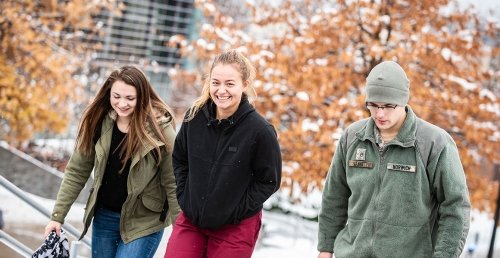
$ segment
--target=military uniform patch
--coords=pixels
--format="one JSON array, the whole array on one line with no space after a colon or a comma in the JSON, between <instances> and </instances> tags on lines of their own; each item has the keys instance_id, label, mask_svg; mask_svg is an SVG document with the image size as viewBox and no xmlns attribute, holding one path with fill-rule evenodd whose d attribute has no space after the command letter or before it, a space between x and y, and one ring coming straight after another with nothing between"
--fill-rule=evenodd
<instances>
[{"instance_id":1,"label":"military uniform patch","mask_svg":"<svg viewBox=\"0 0 500 258\"><path fill-rule=\"evenodd\" d=\"M349 159L348 164L350 167L369 168L373 168L373 162L364 161L354 160L350 160Z\"/></svg>"},{"instance_id":2,"label":"military uniform patch","mask_svg":"<svg viewBox=\"0 0 500 258\"><path fill-rule=\"evenodd\" d=\"M357 148L359 149L356 149L356 153L355 158L357 160L363 161L366 160L366 149L361 148Z\"/></svg>"},{"instance_id":3,"label":"military uniform patch","mask_svg":"<svg viewBox=\"0 0 500 258\"><path fill-rule=\"evenodd\" d=\"M408 172L416 172L416 166L411 165L397 164L393 163L389 163L388 162L387 169L392 170Z\"/></svg>"}]
</instances>

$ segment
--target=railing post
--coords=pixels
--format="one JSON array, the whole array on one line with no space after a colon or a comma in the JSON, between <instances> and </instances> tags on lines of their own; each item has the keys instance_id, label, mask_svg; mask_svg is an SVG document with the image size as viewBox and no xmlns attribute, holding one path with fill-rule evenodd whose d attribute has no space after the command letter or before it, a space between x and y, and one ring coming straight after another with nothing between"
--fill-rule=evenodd
<instances>
[{"instance_id":1,"label":"railing post","mask_svg":"<svg viewBox=\"0 0 500 258\"><path fill-rule=\"evenodd\" d=\"M497 201L494 218L493 225L492 236L490 242L490 244L487 256L488 258L492 258L493 256L495 240L496 233L498 220L500 215L500 168L500 164L495 164L494 167L494 173L495 173L494 177L497 182L498 180L499 187L497 195Z\"/></svg>"},{"instance_id":2,"label":"railing post","mask_svg":"<svg viewBox=\"0 0 500 258\"><path fill-rule=\"evenodd\" d=\"M80 244L80 241L73 241L70 246L70 257L72 257L77 258L78 256Z\"/></svg>"}]
</instances>

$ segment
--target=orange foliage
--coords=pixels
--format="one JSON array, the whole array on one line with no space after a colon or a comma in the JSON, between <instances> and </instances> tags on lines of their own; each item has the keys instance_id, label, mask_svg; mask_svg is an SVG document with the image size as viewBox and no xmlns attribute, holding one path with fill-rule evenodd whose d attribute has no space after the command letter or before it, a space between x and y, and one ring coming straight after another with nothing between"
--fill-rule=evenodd
<instances>
[{"instance_id":1,"label":"orange foliage","mask_svg":"<svg viewBox=\"0 0 500 258\"><path fill-rule=\"evenodd\" d=\"M94 26L91 15L112 3L111 1L64 1L47 0L39 1L27 1L9 0L0 2L0 138L16 145L29 138L36 132L62 132L71 120L71 110L80 99L83 92L80 83L74 76L76 72L83 68L86 61L84 54L89 46L81 43L81 36L91 31Z\"/></svg>"},{"instance_id":2,"label":"orange foliage","mask_svg":"<svg viewBox=\"0 0 500 258\"><path fill-rule=\"evenodd\" d=\"M498 111L500 106L497 83L492 87L488 87L495 78L494 69L483 66L486 53L484 38L496 39L498 35L498 25L479 22L479 17L469 9L462 11L451 7L443 11L445 6L457 2L442 0L403 1L337 1L336 5L329 1L282 1L280 6L274 7L262 1L247 6L251 13L246 24L239 24L213 7L217 3L209 0L198 0L197 3L205 15L204 25L200 26L199 38L187 43L184 39L174 38L172 43L177 43L185 56L195 56L197 70L192 72L199 77L185 84L200 87L200 76L208 71L208 66L214 55L228 48L238 48L247 55L259 70L256 84L258 95L255 105L277 128L284 159L284 186L298 184L305 191L322 186L338 139L344 128L354 121L369 115L364 110L364 87L365 79L371 68L383 60L395 60L406 70L411 82L410 104L420 117L443 128L453 136L457 143L468 180L473 206L487 211L493 204L496 189L490 177L479 169L481 163L491 164L500 162L499 158ZM500 57L497 45L489 54L497 63Z\"/></svg>"}]
</instances>

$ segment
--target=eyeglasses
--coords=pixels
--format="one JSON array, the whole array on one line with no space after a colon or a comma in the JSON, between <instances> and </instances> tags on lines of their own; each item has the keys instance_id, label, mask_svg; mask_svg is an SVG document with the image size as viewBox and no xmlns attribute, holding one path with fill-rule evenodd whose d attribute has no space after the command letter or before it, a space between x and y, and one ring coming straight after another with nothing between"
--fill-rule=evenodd
<instances>
[{"instance_id":1,"label":"eyeglasses","mask_svg":"<svg viewBox=\"0 0 500 258\"><path fill-rule=\"evenodd\" d=\"M380 105L380 106L375 104L371 102L367 102L366 104L366 108L372 112L374 112L378 110L379 109L385 110L386 108L389 112L392 108L393 111L397 106L396 104L390 104Z\"/></svg>"}]
</instances>

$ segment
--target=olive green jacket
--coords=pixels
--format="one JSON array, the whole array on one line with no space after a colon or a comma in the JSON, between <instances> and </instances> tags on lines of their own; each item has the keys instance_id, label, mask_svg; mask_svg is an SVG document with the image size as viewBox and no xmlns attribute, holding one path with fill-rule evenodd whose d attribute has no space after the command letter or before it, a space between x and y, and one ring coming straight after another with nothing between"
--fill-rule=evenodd
<instances>
[{"instance_id":1,"label":"olive green jacket","mask_svg":"<svg viewBox=\"0 0 500 258\"><path fill-rule=\"evenodd\" d=\"M120 223L120 231L121 237L125 243L158 231L174 222L180 210L176 198L176 188L172 165L171 150L175 137L175 133L170 119L164 117L158 122L165 132L169 141L170 152L166 153L163 142L157 141L158 146L162 147L162 156L161 163L157 166L152 151L154 146L144 146L139 154L133 156L127 181L128 195L122 207ZM112 111L103 121L101 129L101 135L95 145L92 155L87 156L75 151L68 162L54 208L51 219L58 222L63 223L67 213L87 181L92 171L94 171L94 180L85 209L84 218L84 229L80 239L85 235L93 217L98 193L100 188L105 170L109 152L115 115ZM167 219L163 222L159 220L165 199L168 199L169 208Z\"/></svg>"}]
</instances>

